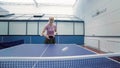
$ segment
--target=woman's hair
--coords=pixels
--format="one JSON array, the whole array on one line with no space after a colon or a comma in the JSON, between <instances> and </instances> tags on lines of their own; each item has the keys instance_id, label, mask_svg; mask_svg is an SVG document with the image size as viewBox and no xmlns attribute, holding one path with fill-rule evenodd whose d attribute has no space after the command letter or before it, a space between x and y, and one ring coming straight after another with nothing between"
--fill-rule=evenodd
<instances>
[{"instance_id":1,"label":"woman's hair","mask_svg":"<svg viewBox=\"0 0 120 68\"><path fill-rule=\"evenodd\" d=\"M54 17L49 17L49 20L54 20Z\"/></svg>"},{"instance_id":2,"label":"woman's hair","mask_svg":"<svg viewBox=\"0 0 120 68\"><path fill-rule=\"evenodd\" d=\"M49 17L49 22L52 22L50 21L54 22L54 17Z\"/></svg>"}]
</instances>

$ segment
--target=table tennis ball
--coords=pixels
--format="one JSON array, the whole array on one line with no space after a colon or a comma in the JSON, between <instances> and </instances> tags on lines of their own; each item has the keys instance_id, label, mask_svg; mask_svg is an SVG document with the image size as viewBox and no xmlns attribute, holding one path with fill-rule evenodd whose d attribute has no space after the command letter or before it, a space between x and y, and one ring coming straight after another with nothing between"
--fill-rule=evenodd
<instances>
[{"instance_id":1,"label":"table tennis ball","mask_svg":"<svg viewBox=\"0 0 120 68\"><path fill-rule=\"evenodd\" d=\"M68 50L68 47L65 47L61 50L64 51Z\"/></svg>"}]
</instances>

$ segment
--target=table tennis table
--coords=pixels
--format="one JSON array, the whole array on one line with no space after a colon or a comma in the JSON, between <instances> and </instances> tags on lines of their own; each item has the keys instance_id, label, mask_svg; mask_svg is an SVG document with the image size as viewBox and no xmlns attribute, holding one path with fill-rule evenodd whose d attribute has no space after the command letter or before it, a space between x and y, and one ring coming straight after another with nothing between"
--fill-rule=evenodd
<instances>
[{"instance_id":1,"label":"table tennis table","mask_svg":"<svg viewBox=\"0 0 120 68\"><path fill-rule=\"evenodd\" d=\"M0 57L37 57L41 58L48 57L52 58L57 57L64 57L68 56L69 57L74 56L91 55L95 55L96 53L83 47L79 45L73 44L22 44L20 45L4 49L1 49L0 52ZM94 58L92 59L78 59L66 60L56 59L60 61L57 61L53 60L52 62L51 60L45 61L42 60L38 61L40 60L34 61L17 61L19 62L14 61L10 62L11 61L6 61L0 60L0 68L120 68L120 63L109 58Z\"/></svg>"}]
</instances>

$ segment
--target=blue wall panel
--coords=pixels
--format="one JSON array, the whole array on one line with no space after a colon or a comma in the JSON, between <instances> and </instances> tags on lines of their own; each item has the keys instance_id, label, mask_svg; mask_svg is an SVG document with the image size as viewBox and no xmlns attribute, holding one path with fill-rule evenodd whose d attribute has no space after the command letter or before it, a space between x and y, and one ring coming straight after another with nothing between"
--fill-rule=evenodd
<instances>
[{"instance_id":1,"label":"blue wall panel","mask_svg":"<svg viewBox=\"0 0 120 68\"><path fill-rule=\"evenodd\" d=\"M0 36L0 41L2 38L3 37L3 42L6 42L20 40L24 40L24 43L31 44L44 44L45 37L37 35L33 35L31 36ZM84 43L84 36L82 35L58 35L60 36L56 36L56 43L58 44L76 44L83 45ZM58 42L59 39L59 43Z\"/></svg>"},{"instance_id":2,"label":"blue wall panel","mask_svg":"<svg viewBox=\"0 0 120 68\"><path fill-rule=\"evenodd\" d=\"M80 35L82 36L74 36L76 35L70 36L72 35L68 36L63 36L65 35L61 36L57 36L56 40L58 44L58 39L59 41L59 43L62 44L76 44L83 45L84 43L84 36Z\"/></svg>"},{"instance_id":3,"label":"blue wall panel","mask_svg":"<svg viewBox=\"0 0 120 68\"><path fill-rule=\"evenodd\" d=\"M0 36L0 42L2 42L2 36Z\"/></svg>"},{"instance_id":4,"label":"blue wall panel","mask_svg":"<svg viewBox=\"0 0 120 68\"><path fill-rule=\"evenodd\" d=\"M18 40L24 40L24 43L30 43L30 39L29 38L31 37L27 36L2 36L4 37L3 40L5 42L13 41Z\"/></svg>"},{"instance_id":5,"label":"blue wall panel","mask_svg":"<svg viewBox=\"0 0 120 68\"><path fill-rule=\"evenodd\" d=\"M31 37L32 41L31 39L32 42L30 43L35 44L44 44L45 37L41 36L33 36Z\"/></svg>"}]
</instances>

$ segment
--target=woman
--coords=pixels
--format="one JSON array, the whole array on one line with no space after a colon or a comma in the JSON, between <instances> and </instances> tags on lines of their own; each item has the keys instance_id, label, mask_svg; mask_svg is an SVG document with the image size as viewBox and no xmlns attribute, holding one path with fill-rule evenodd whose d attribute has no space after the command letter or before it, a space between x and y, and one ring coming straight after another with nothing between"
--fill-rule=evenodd
<instances>
[{"instance_id":1,"label":"woman","mask_svg":"<svg viewBox=\"0 0 120 68\"><path fill-rule=\"evenodd\" d=\"M55 44L55 36L57 33L57 28L55 24L54 23L54 17L49 17L49 21L45 26L42 32L42 36L45 36L46 37L45 42L45 44ZM47 34L45 34L45 31L47 31Z\"/></svg>"}]
</instances>

